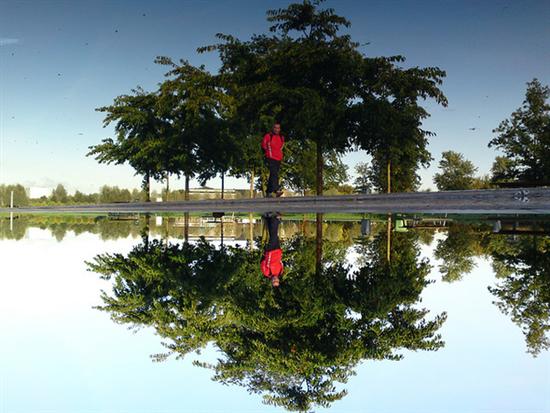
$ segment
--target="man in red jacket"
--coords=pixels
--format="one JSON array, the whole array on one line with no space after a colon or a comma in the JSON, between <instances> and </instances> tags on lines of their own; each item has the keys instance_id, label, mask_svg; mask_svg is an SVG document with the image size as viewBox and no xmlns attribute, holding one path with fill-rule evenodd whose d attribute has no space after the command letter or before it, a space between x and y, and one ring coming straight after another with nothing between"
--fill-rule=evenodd
<instances>
[{"instance_id":1,"label":"man in red jacket","mask_svg":"<svg viewBox=\"0 0 550 413\"><path fill-rule=\"evenodd\" d=\"M265 158L269 171L269 176L266 193L267 193L267 197L281 196L283 192L280 190L279 183L279 173L281 162L283 158L283 154L282 149L285 142L284 137L280 134L281 128L279 123L275 123L270 133L265 134L261 144L262 149L264 150Z\"/></svg>"},{"instance_id":2,"label":"man in red jacket","mask_svg":"<svg viewBox=\"0 0 550 413\"><path fill-rule=\"evenodd\" d=\"M268 241L260 265L263 275L271 280L273 287L279 287L280 278L283 273L282 252L278 235L278 230L280 221L279 214L270 212L265 214L263 217L268 230Z\"/></svg>"}]
</instances>

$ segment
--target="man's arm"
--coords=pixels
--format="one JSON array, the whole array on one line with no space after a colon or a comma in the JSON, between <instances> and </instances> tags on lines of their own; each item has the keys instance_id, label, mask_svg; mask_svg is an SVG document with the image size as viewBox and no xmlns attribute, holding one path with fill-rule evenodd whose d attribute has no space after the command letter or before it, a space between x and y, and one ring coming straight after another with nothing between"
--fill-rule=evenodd
<instances>
[{"instance_id":1,"label":"man's arm","mask_svg":"<svg viewBox=\"0 0 550 413\"><path fill-rule=\"evenodd\" d=\"M263 139L261 143L261 145L262 149L266 150L267 146L267 143L269 138L269 134L265 134Z\"/></svg>"}]
</instances>

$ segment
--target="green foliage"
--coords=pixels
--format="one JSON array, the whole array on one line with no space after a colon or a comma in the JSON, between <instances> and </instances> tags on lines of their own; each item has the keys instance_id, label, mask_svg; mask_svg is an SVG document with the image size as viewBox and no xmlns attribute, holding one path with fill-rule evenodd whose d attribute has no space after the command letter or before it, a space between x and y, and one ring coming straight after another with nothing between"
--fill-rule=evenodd
<instances>
[{"instance_id":1,"label":"green foliage","mask_svg":"<svg viewBox=\"0 0 550 413\"><path fill-rule=\"evenodd\" d=\"M497 156L494 161L491 170L491 182L510 182L514 181L516 176L517 176L517 172L515 168L514 163L510 158L503 156Z\"/></svg>"},{"instance_id":2,"label":"green foliage","mask_svg":"<svg viewBox=\"0 0 550 413\"><path fill-rule=\"evenodd\" d=\"M116 140L109 138L103 139L101 143L90 147L87 156L93 156L100 163L113 164L122 164L127 163L134 169L136 174L143 175L143 183L142 188L149 194L150 178L161 180L169 173L178 173L177 165L175 164L165 140L167 136L166 130L168 123L159 116L159 100L158 93L149 93L138 87L132 90L131 95L122 95L115 98L113 105L101 107L95 110L106 113L103 126L115 123Z\"/></svg>"},{"instance_id":3,"label":"green foliage","mask_svg":"<svg viewBox=\"0 0 550 413\"><path fill-rule=\"evenodd\" d=\"M397 66L406 59L400 55L392 57L364 58L359 79L356 103L352 105L352 130L353 142L360 148L367 151L372 157L372 169L369 177L375 189L381 192L387 192L387 164L391 164L391 173L392 191L413 191L419 186L418 167L427 166L431 160L431 156L427 149L428 139L433 133L422 129L422 121L430 115L419 103L429 98L444 106L447 106L447 99L439 88L446 73L436 67L421 68L415 67L407 69Z\"/></svg>"},{"instance_id":4,"label":"green foliage","mask_svg":"<svg viewBox=\"0 0 550 413\"><path fill-rule=\"evenodd\" d=\"M492 132L498 135L490 141L489 146L493 146L503 151L507 159L505 163L499 159L493 177L497 182L502 178L506 180L512 179L534 183L550 183L550 105L548 101L550 94L550 88L541 84L537 79L533 79L527 86L526 96L521 107L512 113L511 117L501 122L499 126Z\"/></svg>"},{"instance_id":5,"label":"green foliage","mask_svg":"<svg viewBox=\"0 0 550 413\"><path fill-rule=\"evenodd\" d=\"M103 124L115 123L116 139L108 138L90 148L88 155L103 163L128 164L144 178L143 188L148 194L150 179L166 179L172 174L198 178L203 184L216 175L246 176L250 181L266 173L259 145L261 136L278 120L289 143L283 176L288 186L305 192L314 188L319 194L326 190L336 191L347 179L347 171L339 156L357 147L366 150L373 158L369 179L376 189L386 191L386 164L391 163L391 176L395 191L411 191L419 186L418 168L429 164L431 157L427 149L428 137L433 134L420 128L428 112L420 106L420 100L433 99L444 106L448 102L439 87L446 72L434 67L405 69L399 66L405 59L401 56L371 58L361 54L358 43L340 29L350 27L350 22L330 8L320 9L321 1L306 0L267 12L270 34L254 35L248 40L240 40L230 35L218 34L219 44L198 48L199 52L218 51L221 62L220 71L213 76L202 66L196 68L183 59L176 63L167 57L157 57L156 62L169 67L167 78L153 94L137 88L129 94L117 97L112 105L96 109L107 114Z\"/></svg>"},{"instance_id":6,"label":"green foliage","mask_svg":"<svg viewBox=\"0 0 550 413\"><path fill-rule=\"evenodd\" d=\"M72 198L72 202L78 204L93 204L98 202L98 195L96 194L85 194L77 190L74 195L69 198Z\"/></svg>"},{"instance_id":7,"label":"green foliage","mask_svg":"<svg viewBox=\"0 0 550 413\"><path fill-rule=\"evenodd\" d=\"M368 250L373 263L354 272L346 264L346 244L325 240L322 244L322 266L317 263L319 241L300 237L291 238L284 243L285 273L281 286L274 290L261 274L259 267L261 250L222 246L219 250L202 240L195 244L174 244L145 239L128 254L101 254L88 264L89 269L113 281L113 291L101 294L104 304L99 308L110 313L114 321L135 326L153 326L165 342L167 352L153 357L160 362L174 352L179 358L213 343L220 352L220 357L214 365L196 361L197 365L213 369L215 381L243 386L253 393L263 394L265 403L284 407L289 410L306 411L315 405L326 407L346 394L345 390L337 390L335 383L345 383L358 363L364 359L400 359L399 349L436 350L444 344L437 332L444 320L444 315L426 321L427 310L417 308L420 293L427 283L428 262L418 260L414 241L408 233L395 242L401 250L390 265L385 262L384 240L378 239Z\"/></svg>"},{"instance_id":8,"label":"green foliage","mask_svg":"<svg viewBox=\"0 0 550 413\"><path fill-rule=\"evenodd\" d=\"M220 44L204 47L198 51L218 50L222 63L220 77L229 93L234 97L236 117L244 124L251 125L250 132L258 134L268 129L275 118L280 120L289 139L300 141L301 149L315 148L316 178L317 192L322 191L324 161L317 161L326 155L343 153L355 145L367 150L373 155L376 181L379 188L384 186L379 174L389 160L395 165L393 174L397 189L413 190L419 181L415 171L419 166L428 164L430 156L426 149L428 132L420 129L422 119L429 115L416 101L432 97L439 103L446 105L446 99L438 87L446 73L436 68L420 68L402 69L395 65L405 59L399 56L390 58L367 58L358 50L359 44L352 41L349 35L339 34L341 28L351 25L347 19L334 13L334 9L319 9L320 0L291 4L287 8L268 11L268 21L274 23L270 28L272 35L253 35L249 41L241 41L232 36L219 34ZM302 159L312 154L302 154ZM296 164L297 171L303 166Z\"/></svg>"},{"instance_id":9,"label":"green foliage","mask_svg":"<svg viewBox=\"0 0 550 413\"><path fill-rule=\"evenodd\" d=\"M434 253L435 258L442 260L439 270L441 272L443 281L452 282L462 279L463 275L471 272L475 266L474 258L482 253L481 246L482 234L470 225L454 224L449 227L445 238L438 240Z\"/></svg>"},{"instance_id":10,"label":"green foliage","mask_svg":"<svg viewBox=\"0 0 550 413\"><path fill-rule=\"evenodd\" d=\"M479 190L480 189L489 189L494 188L494 185L490 176L488 175L482 175L484 176L480 176L474 177L471 189Z\"/></svg>"},{"instance_id":11,"label":"green foliage","mask_svg":"<svg viewBox=\"0 0 550 413\"><path fill-rule=\"evenodd\" d=\"M489 291L499 300L495 303L504 314L510 315L513 322L520 326L525 337L528 352L536 357L541 351L550 349L550 241L550 237L523 236L515 244L514 248L506 250L497 249L491 253L494 260L507 268L506 274L502 277L500 283L494 287L489 287Z\"/></svg>"},{"instance_id":12,"label":"green foliage","mask_svg":"<svg viewBox=\"0 0 550 413\"><path fill-rule=\"evenodd\" d=\"M1 184L0 187L0 207L9 207L11 200L11 194L13 190L13 206L29 206L29 200L28 196L24 187L20 184L7 185Z\"/></svg>"},{"instance_id":13,"label":"green foliage","mask_svg":"<svg viewBox=\"0 0 550 413\"><path fill-rule=\"evenodd\" d=\"M478 171L471 161L464 159L464 156L460 153L452 151L446 151L442 153L442 158L439 164L440 172L435 174L434 181L439 191L454 190L465 190L474 188L475 180L475 173Z\"/></svg>"},{"instance_id":14,"label":"green foliage","mask_svg":"<svg viewBox=\"0 0 550 413\"><path fill-rule=\"evenodd\" d=\"M304 142L296 141L291 141L285 147L285 160L283 165L282 180L284 185L290 189L304 193L315 191L316 185L316 155L315 144L309 141ZM328 151L325 155L323 161L323 189L326 190L336 189L347 182L349 178L347 171L348 167L343 162L341 156L335 151Z\"/></svg>"},{"instance_id":15,"label":"green foliage","mask_svg":"<svg viewBox=\"0 0 550 413\"><path fill-rule=\"evenodd\" d=\"M66 190L62 184L58 184L50 196L50 200L53 202L58 203L67 203L68 199L68 194Z\"/></svg>"},{"instance_id":16,"label":"green foliage","mask_svg":"<svg viewBox=\"0 0 550 413\"><path fill-rule=\"evenodd\" d=\"M205 70L204 66L196 67L183 60L177 64L167 57L157 57L156 63L168 66L170 70L166 75L167 79L160 85L159 105L161 115L166 124L166 139L168 143L171 162L175 165L170 172L191 177L198 175L200 180L205 183L209 179L217 174L228 171L235 162L238 155L233 137L228 127L228 123L232 110L232 100L217 83L218 79Z\"/></svg>"},{"instance_id":17,"label":"green foliage","mask_svg":"<svg viewBox=\"0 0 550 413\"><path fill-rule=\"evenodd\" d=\"M132 202L132 193L127 189L121 189L116 186L111 186L105 185L100 188L99 197L99 202L104 203L127 202Z\"/></svg>"},{"instance_id":18,"label":"green foliage","mask_svg":"<svg viewBox=\"0 0 550 413\"><path fill-rule=\"evenodd\" d=\"M364 162L359 162L355 167L355 171L357 175L356 179L354 181L354 186L355 192L360 193L367 193L371 192L372 186L369 177L370 173L370 169L368 163Z\"/></svg>"}]
</instances>

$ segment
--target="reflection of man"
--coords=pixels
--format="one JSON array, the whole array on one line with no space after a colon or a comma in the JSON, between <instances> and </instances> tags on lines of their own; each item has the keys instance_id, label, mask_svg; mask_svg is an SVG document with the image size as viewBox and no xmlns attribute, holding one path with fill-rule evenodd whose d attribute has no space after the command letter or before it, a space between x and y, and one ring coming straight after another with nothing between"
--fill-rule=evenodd
<instances>
[{"instance_id":1,"label":"reflection of man","mask_svg":"<svg viewBox=\"0 0 550 413\"><path fill-rule=\"evenodd\" d=\"M266 192L268 197L281 196L283 192L280 190L279 183L279 173L281 162L283 158L283 154L282 150L285 141L283 136L280 134L281 128L279 123L275 123L273 126L272 131L264 135L261 145L265 155L265 160L269 170L269 175Z\"/></svg>"},{"instance_id":2,"label":"reflection of man","mask_svg":"<svg viewBox=\"0 0 550 413\"><path fill-rule=\"evenodd\" d=\"M263 217L265 221L264 221L268 231L268 240L261 263L261 268L263 275L271 280L273 287L279 287L280 278L283 274L282 251L279 240L278 234L278 230L280 222L280 214L274 213L266 213Z\"/></svg>"}]
</instances>

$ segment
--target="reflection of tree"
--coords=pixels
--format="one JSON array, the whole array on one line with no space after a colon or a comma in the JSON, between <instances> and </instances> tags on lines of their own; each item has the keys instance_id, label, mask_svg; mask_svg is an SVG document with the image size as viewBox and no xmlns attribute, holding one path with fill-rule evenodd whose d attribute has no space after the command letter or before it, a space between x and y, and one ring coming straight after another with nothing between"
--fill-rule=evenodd
<instances>
[{"instance_id":1,"label":"reflection of tree","mask_svg":"<svg viewBox=\"0 0 550 413\"><path fill-rule=\"evenodd\" d=\"M10 224L10 217L6 216L4 217L0 216L0 239L4 239L19 240L23 239L26 233L27 227L24 222L18 217L14 217Z\"/></svg>"},{"instance_id":2,"label":"reflection of tree","mask_svg":"<svg viewBox=\"0 0 550 413\"><path fill-rule=\"evenodd\" d=\"M285 259L285 282L276 290L263 280L259 267L261 250L226 246L216 249L203 240L195 244L165 245L154 239L147 245L138 245L128 254L102 254L88 264L90 269L113 281L113 291L102 295L104 304L100 309L109 312L115 321L140 326L153 326L166 341L167 353L155 356L159 361L173 353L181 357L213 342L223 355L216 364L196 363L214 370L214 379L223 383L239 384L254 393L262 394L266 403L282 406L290 410L308 410L312 405L327 406L347 393L336 388L336 383L345 383L361 359L399 359L398 349L416 349L435 350L443 345L437 331L445 319L443 314L430 321L426 320L427 310L413 308L427 282L428 262L418 262L412 234L399 234L394 245L401 249L390 263L386 262L385 243L376 238L370 248L368 265L354 272L346 265L337 242L326 240L322 243L322 264L317 263L319 241L295 236L284 243Z\"/></svg>"},{"instance_id":3,"label":"reflection of tree","mask_svg":"<svg viewBox=\"0 0 550 413\"><path fill-rule=\"evenodd\" d=\"M438 241L434 254L436 258L443 260L440 270L444 281L456 281L473 269L475 257L485 256L491 258L494 273L500 281L496 287L488 288L499 300L495 303L503 313L510 316L514 322L520 326L525 336L528 352L536 356L540 351L550 348L550 339L547 334L550 329L550 238L530 235L517 235L513 237L491 233L485 225L468 225L455 223L448 229L447 238ZM536 227L536 223L531 223L531 227Z\"/></svg>"},{"instance_id":4,"label":"reflection of tree","mask_svg":"<svg viewBox=\"0 0 550 413\"><path fill-rule=\"evenodd\" d=\"M474 257L483 253L480 243L483 234L475 227L471 225L459 224L453 224L448 229L446 238L438 241L434 253L436 258L443 261L439 268L442 275L443 280L449 282L460 280L464 274L470 273L475 266Z\"/></svg>"},{"instance_id":5,"label":"reflection of tree","mask_svg":"<svg viewBox=\"0 0 550 413\"><path fill-rule=\"evenodd\" d=\"M528 352L536 356L542 351L550 348L550 339L548 335L550 328L550 237L523 236L515 240L515 248L504 250L497 249L492 252L493 260L501 266L509 269L502 276L498 286L488 288L498 299L496 303L500 310L511 317L514 322L520 326L525 336Z\"/></svg>"}]
</instances>

